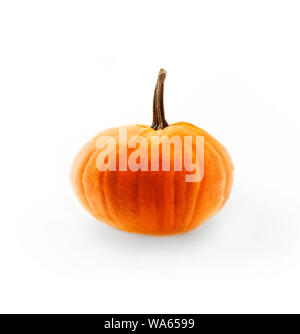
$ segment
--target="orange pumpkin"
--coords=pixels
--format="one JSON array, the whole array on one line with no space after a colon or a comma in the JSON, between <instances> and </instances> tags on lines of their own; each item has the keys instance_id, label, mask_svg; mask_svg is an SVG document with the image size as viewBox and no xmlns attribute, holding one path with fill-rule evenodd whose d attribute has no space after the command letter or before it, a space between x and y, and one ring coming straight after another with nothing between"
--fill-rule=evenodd
<instances>
[{"instance_id":1,"label":"orange pumpkin","mask_svg":"<svg viewBox=\"0 0 300 334\"><path fill-rule=\"evenodd\" d=\"M142 143L150 144L145 151L148 155L146 169L131 170L127 167L131 159L136 159L136 163L140 162L136 156L130 157L135 149L128 147L124 150L121 146L119 128L114 128L103 131L96 136L83 147L75 159L71 174L71 179L75 192L81 203L92 216L99 220L119 229L131 232L155 235L163 235L183 233L195 228L217 213L223 206L228 198L231 190L233 178L233 166L229 155L225 148L213 137L205 131L191 124L183 122L168 125L164 117L163 92L166 70L160 70L154 94L153 107L153 121L152 126L140 125L132 125L120 128L127 133L128 143L135 135L146 140ZM192 173L185 168L177 171L175 167L177 157L175 144L170 146L169 156L170 170L161 170L165 160L162 151L163 142L159 142L159 149L155 156L151 148L151 140L153 136L157 138L179 138L183 141L186 136L192 137L192 143L189 148L193 159L197 158L196 146L196 136L204 137L204 144L202 157L204 169L202 179L197 182L187 182L187 176ZM116 145L115 149L116 157L112 164L116 166L116 170L109 170L108 158L103 159L103 152L109 153L108 145L98 145L98 140L104 137L115 139ZM120 161L125 157L125 165L120 169ZM153 161L159 169L151 170Z\"/></svg>"}]
</instances>

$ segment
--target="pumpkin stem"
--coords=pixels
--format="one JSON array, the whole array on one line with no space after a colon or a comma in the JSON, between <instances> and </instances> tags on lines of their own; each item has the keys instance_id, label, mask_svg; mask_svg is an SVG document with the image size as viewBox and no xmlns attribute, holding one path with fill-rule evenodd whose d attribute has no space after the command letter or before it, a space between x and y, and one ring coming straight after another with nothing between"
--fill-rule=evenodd
<instances>
[{"instance_id":1,"label":"pumpkin stem","mask_svg":"<svg viewBox=\"0 0 300 334\"><path fill-rule=\"evenodd\" d=\"M168 126L168 124L165 119L164 110L163 98L164 88L164 81L166 77L167 72L163 69L160 69L160 70L155 88L153 102L153 121L151 127L155 130L162 129Z\"/></svg>"}]
</instances>

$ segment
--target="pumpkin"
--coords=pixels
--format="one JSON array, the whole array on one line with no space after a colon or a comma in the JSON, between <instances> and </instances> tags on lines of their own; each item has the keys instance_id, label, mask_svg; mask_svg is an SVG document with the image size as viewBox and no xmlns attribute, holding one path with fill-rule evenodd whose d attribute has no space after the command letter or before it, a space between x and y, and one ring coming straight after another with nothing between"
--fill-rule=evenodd
<instances>
[{"instance_id":1,"label":"pumpkin","mask_svg":"<svg viewBox=\"0 0 300 334\"><path fill-rule=\"evenodd\" d=\"M229 196L233 180L233 165L230 157L223 145L207 132L191 124L184 122L180 122L170 125L165 120L163 100L163 93L166 70L160 69L154 93L153 106L153 122L151 126L143 125L132 125L120 128L112 128L99 133L84 146L75 158L71 173L71 181L75 192L83 207L93 216L100 221L122 230L130 232L157 235L167 235L187 232L202 224L217 213L224 205ZM192 159L198 163L196 153L196 138L203 138L201 163L204 168L201 178L195 182L187 182L187 177L192 172L185 167L180 170L175 169L176 162L184 162L184 158L177 154L179 149L175 144L170 146L169 156L170 168L163 171L161 167L165 162L162 149L163 143L160 139L171 139L178 138L183 141L186 137L193 138L188 146ZM148 162L141 167L142 156L138 157L133 145L124 149L123 144L120 140L120 133L126 131L128 143L132 138L144 138L139 147L150 145L144 150L148 156ZM152 137L158 139L158 149L155 153L152 149L150 143ZM109 141L99 144L102 138L109 138L115 141L115 147L108 145ZM133 170L128 167L130 161L135 162L137 167ZM108 155L114 151L116 157L109 160ZM159 168L151 170L152 164ZM109 167L116 167L112 171Z\"/></svg>"}]
</instances>

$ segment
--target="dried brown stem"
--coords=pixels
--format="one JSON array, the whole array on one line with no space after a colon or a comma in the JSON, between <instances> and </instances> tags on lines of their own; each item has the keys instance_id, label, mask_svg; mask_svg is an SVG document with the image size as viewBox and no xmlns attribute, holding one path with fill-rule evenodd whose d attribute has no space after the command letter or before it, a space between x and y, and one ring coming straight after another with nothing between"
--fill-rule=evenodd
<instances>
[{"instance_id":1,"label":"dried brown stem","mask_svg":"<svg viewBox=\"0 0 300 334\"><path fill-rule=\"evenodd\" d=\"M157 82L155 88L153 102L153 121L151 127L155 130L162 129L168 126L168 124L165 119L164 108L163 100L164 88L164 81L166 77L167 72L163 69L161 69L158 76Z\"/></svg>"}]
</instances>

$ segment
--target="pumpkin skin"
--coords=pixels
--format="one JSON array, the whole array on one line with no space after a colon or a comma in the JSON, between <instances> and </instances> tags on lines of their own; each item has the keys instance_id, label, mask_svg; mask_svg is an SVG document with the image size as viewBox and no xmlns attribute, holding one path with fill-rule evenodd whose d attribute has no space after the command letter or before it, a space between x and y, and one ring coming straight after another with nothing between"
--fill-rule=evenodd
<instances>
[{"instance_id":1,"label":"pumpkin skin","mask_svg":"<svg viewBox=\"0 0 300 334\"><path fill-rule=\"evenodd\" d=\"M196 136L204 136L204 174L201 182L186 182L186 175L191 173L182 168L182 171L174 171L174 147L170 154L170 171L151 171L150 165L147 171L133 171L128 168L126 172L118 170L119 152L119 128L108 129L98 134L83 147L74 160L71 173L71 181L75 192L80 202L89 213L97 219L119 229L129 232L157 235L167 235L187 232L197 227L216 214L224 205L229 196L233 180L233 165L227 150L213 137L205 131L189 123L179 122L157 130L145 125L136 125L126 126L128 141L133 136L144 136L149 144L148 156L149 164L151 160L150 140L151 136L166 136L171 138L178 135L183 141L184 136L192 136L194 142ZM97 158L104 148L99 148L96 141L102 136L110 136L116 139L116 171L105 170L101 171L97 162ZM159 157L161 167L163 157L160 150ZM129 157L132 150L127 147L127 157ZM193 145L193 157L195 153L195 145Z\"/></svg>"}]
</instances>

